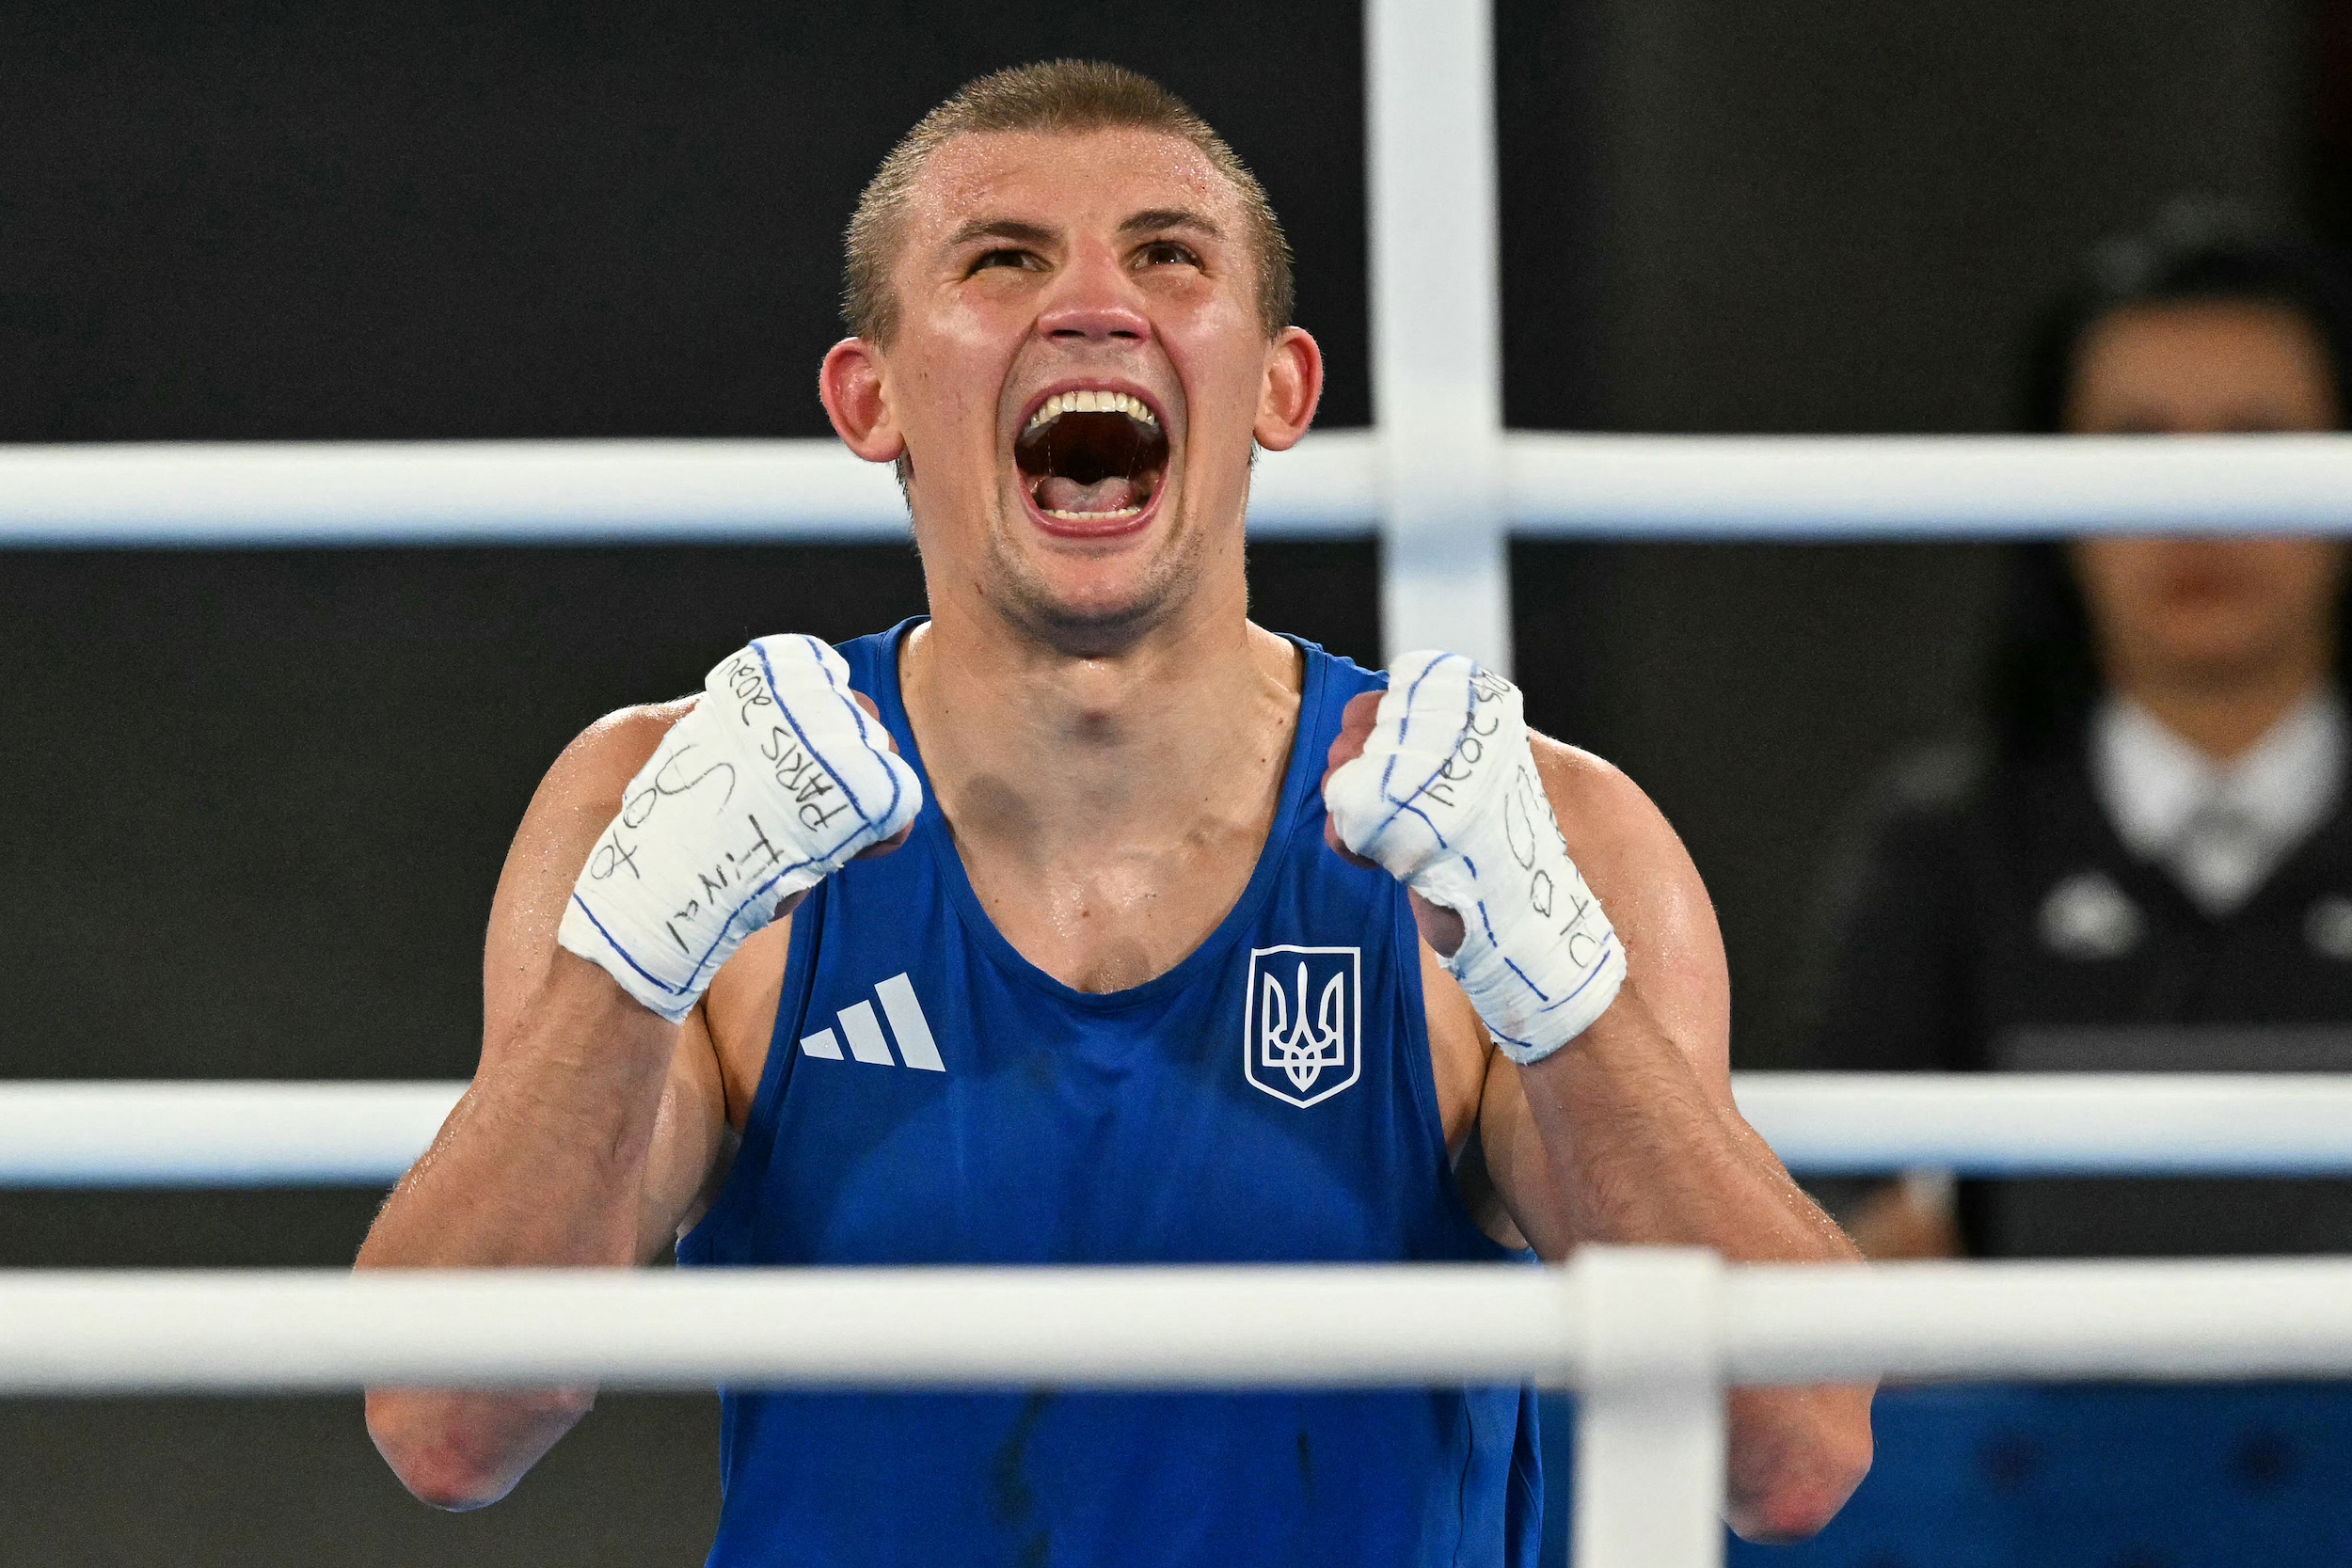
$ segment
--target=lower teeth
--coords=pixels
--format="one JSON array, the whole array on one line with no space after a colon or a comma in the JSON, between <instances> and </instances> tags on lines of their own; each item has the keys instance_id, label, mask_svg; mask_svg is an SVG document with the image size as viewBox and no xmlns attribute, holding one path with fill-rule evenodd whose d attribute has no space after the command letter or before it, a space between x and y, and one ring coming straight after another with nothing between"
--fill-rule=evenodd
<instances>
[{"instance_id":1,"label":"lower teeth","mask_svg":"<svg viewBox=\"0 0 2352 1568\"><path fill-rule=\"evenodd\" d=\"M1127 518L1139 515L1144 507L1135 506L1114 511L1099 512L1083 512L1066 511L1045 508L1040 509L1043 515L1059 520L1087 521Z\"/></svg>"}]
</instances>

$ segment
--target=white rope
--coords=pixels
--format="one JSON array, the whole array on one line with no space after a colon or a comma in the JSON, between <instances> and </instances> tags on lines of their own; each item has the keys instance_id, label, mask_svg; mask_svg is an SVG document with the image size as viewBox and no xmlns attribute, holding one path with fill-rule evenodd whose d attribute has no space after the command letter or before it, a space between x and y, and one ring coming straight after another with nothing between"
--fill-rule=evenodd
<instances>
[{"instance_id":1,"label":"white rope","mask_svg":"<svg viewBox=\"0 0 2352 1568\"><path fill-rule=\"evenodd\" d=\"M2245 1377L2352 1371L2352 1262L1974 1264L1691 1268L1690 1255L1591 1249L1565 1269L1481 1266L419 1272L350 1275L338 1271L23 1272L0 1275L0 1393L331 1389L377 1383L707 1387L715 1384L853 1386L1381 1386L1522 1382L1572 1386L1591 1374L1597 1291L1665 1282L1720 1327L1721 1374L1733 1383L1899 1377Z\"/></svg>"},{"instance_id":2,"label":"white rope","mask_svg":"<svg viewBox=\"0 0 2352 1568\"><path fill-rule=\"evenodd\" d=\"M2179 437L1629 437L1521 433L1507 441L1510 517L1521 534L1802 540L1880 536L1975 538L2142 531L2233 533L2352 530L2352 436L2303 436Z\"/></svg>"},{"instance_id":3,"label":"white rope","mask_svg":"<svg viewBox=\"0 0 2352 1568\"><path fill-rule=\"evenodd\" d=\"M831 440L564 441L0 447L0 546L170 546L891 540L907 537L904 509L887 469L861 463ZM2135 438L1607 436L1520 433L1503 437L1504 510L1518 535L1742 538L1988 537L2119 531L2342 531L2352 528L2352 436ZM1259 537L1369 536L1382 509L1382 455L1375 433L1315 434L1289 453L1261 455L1252 493L1251 526Z\"/></svg>"},{"instance_id":4,"label":"white rope","mask_svg":"<svg viewBox=\"0 0 2352 1568\"><path fill-rule=\"evenodd\" d=\"M389 1185L422 1152L463 1089L463 1083L139 1082L24 1082L0 1084L0 1186L167 1186Z\"/></svg>"},{"instance_id":5,"label":"white rope","mask_svg":"<svg viewBox=\"0 0 2352 1568\"><path fill-rule=\"evenodd\" d=\"M1745 1115L1793 1170L1813 1175L1885 1173L1930 1165L1969 1174L2352 1174L2352 1074L1883 1074L1748 1073L1734 1075L1735 1093ZM236 1186L391 1183L422 1150L465 1085L456 1083L131 1082L0 1082L0 1186Z\"/></svg>"},{"instance_id":6,"label":"white rope","mask_svg":"<svg viewBox=\"0 0 2352 1568\"><path fill-rule=\"evenodd\" d=\"M0 448L0 546L205 546L907 540L906 510L888 467L861 462L834 440L582 440L469 442L159 444ZM1348 433L1316 437L1288 454L1261 453L1251 505L1263 534L1365 533L1375 508L1369 436Z\"/></svg>"},{"instance_id":7,"label":"white rope","mask_svg":"<svg viewBox=\"0 0 2352 1568\"><path fill-rule=\"evenodd\" d=\"M1873 1074L1753 1073L1735 1075L1735 1093L1743 1113L1792 1170L1810 1175L1868 1174L1931 1165L1974 1175L2153 1174L2352 1174L2352 1075L2069 1073Z\"/></svg>"},{"instance_id":8,"label":"white rope","mask_svg":"<svg viewBox=\"0 0 2352 1568\"><path fill-rule=\"evenodd\" d=\"M927 1269L436 1273L353 1275L319 1273L26 1274L0 1276L0 1392L139 1388L325 1388L378 1381L600 1382L636 1386L696 1387L724 1382L882 1386L1040 1382L1096 1386L1419 1384L1517 1379L1530 1366L1564 1377L1570 1332L1555 1279L1533 1269L1494 1272L1463 1267L1402 1270Z\"/></svg>"},{"instance_id":9,"label":"white rope","mask_svg":"<svg viewBox=\"0 0 2352 1568\"><path fill-rule=\"evenodd\" d=\"M1874 1375L1904 1379L2214 1379L2352 1373L2352 1259L2316 1259L2162 1262L1948 1262L1889 1264L1843 1271L1788 1268L1733 1270L1726 1302L1724 1364L1729 1382L1766 1383Z\"/></svg>"}]
</instances>

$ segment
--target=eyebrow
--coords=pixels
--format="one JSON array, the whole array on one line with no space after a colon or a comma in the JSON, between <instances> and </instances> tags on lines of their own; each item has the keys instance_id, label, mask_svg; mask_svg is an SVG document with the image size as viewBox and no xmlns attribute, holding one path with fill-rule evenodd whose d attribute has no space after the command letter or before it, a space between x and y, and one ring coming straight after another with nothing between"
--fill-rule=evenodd
<instances>
[{"instance_id":1,"label":"eyebrow","mask_svg":"<svg viewBox=\"0 0 2352 1568\"><path fill-rule=\"evenodd\" d=\"M1140 212L1129 217L1120 227L1119 233L1131 236L1141 232L1177 229L1190 229L1213 238L1223 238L1222 230L1205 215L1184 209L1152 209Z\"/></svg>"},{"instance_id":2,"label":"eyebrow","mask_svg":"<svg viewBox=\"0 0 2352 1568\"><path fill-rule=\"evenodd\" d=\"M1057 231L1043 225L1008 216L972 219L956 230L947 240L946 248L954 249L980 240L994 239L1039 246L1049 245L1058 238ZM1148 209L1131 215L1120 225L1118 232L1123 236L1171 230L1191 230L1220 240L1224 233L1215 222L1202 214L1184 208Z\"/></svg>"},{"instance_id":3,"label":"eyebrow","mask_svg":"<svg viewBox=\"0 0 2352 1568\"><path fill-rule=\"evenodd\" d=\"M980 218L964 223L949 238L947 245L951 249L977 240L993 238L1038 245L1050 244L1057 236L1055 231L1043 226L1013 218Z\"/></svg>"}]
</instances>

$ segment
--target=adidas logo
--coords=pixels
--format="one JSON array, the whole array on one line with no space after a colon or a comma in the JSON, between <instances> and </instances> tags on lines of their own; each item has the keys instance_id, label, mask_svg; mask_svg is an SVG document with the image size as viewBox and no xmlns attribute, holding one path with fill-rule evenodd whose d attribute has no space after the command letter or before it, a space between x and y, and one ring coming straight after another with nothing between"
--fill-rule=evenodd
<instances>
[{"instance_id":1,"label":"adidas logo","mask_svg":"<svg viewBox=\"0 0 2352 1568\"><path fill-rule=\"evenodd\" d=\"M930 1029L907 974L900 974L880 982L874 990L898 1046L898 1056L908 1068L931 1071L946 1070ZM841 1035L847 1038L850 1055L859 1062L888 1067L898 1065L872 1004L861 1001L836 1014ZM841 1041L833 1029L824 1029L800 1039L801 1052L809 1056L841 1061L844 1056Z\"/></svg>"}]
</instances>

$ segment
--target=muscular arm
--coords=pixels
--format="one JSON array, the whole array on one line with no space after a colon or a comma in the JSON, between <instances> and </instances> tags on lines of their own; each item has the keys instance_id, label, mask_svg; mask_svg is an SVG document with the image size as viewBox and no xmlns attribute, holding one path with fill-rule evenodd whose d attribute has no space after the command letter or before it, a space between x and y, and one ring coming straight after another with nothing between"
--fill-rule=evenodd
<instances>
[{"instance_id":1,"label":"muscular arm","mask_svg":"<svg viewBox=\"0 0 2352 1568\"><path fill-rule=\"evenodd\" d=\"M1584 1242L1708 1246L1734 1261L1848 1262L1857 1256L1837 1227L1808 1199L1733 1104L1728 1068L1729 990L1724 950L1708 896L1684 847L1658 810L1627 777L1599 760L1539 736L1534 739L1535 761L1572 855L1624 941L1629 971L1616 1002L1586 1032L1550 1056L1523 1069L1490 1052L1479 1121L1486 1161L1504 1206L1540 1255L1557 1259ZM1818 1531L1858 1484L1869 1463L1868 1386L1738 1389L1730 1400L1729 1520L1750 1538L1789 1538ZM1478 1028L1467 1002L1438 972L1449 996L1432 995L1432 1033Z\"/></svg>"},{"instance_id":2,"label":"muscular arm","mask_svg":"<svg viewBox=\"0 0 2352 1568\"><path fill-rule=\"evenodd\" d=\"M556 927L591 845L617 809L624 787L686 705L616 714L583 734L560 758L535 795L512 847L494 900L485 958L485 1038L478 1074L426 1154L393 1191L359 1254L358 1267L626 1266L657 1257L713 1181L727 1142L723 1089L703 1008L674 1027L627 996L602 970L556 946ZM593 1389L513 1394L375 1388L367 1399L370 1433L406 1486L422 1499L445 1508L478 1507L501 1497L591 1405Z\"/></svg>"}]
</instances>

